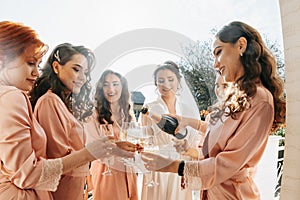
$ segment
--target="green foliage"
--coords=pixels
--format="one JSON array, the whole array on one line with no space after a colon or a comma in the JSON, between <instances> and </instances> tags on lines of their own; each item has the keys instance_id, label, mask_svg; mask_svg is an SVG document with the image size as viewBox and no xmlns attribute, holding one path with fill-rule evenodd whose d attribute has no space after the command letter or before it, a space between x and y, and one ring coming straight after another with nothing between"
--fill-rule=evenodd
<instances>
[{"instance_id":1,"label":"green foliage","mask_svg":"<svg viewBox=\"0 0 300 200\"><path fill-rule=\"evenodd\" d=\"M284 138L285 136L286 127L285 126L281 126L281 127L277 129L274 133L271 134L275 135L280 136ZM285 144L284 141L285 140L280 140L279 145L279 146L283 146Z\"/></svg>"},{"instance_id":2,"label":"green foliage","mask_svg":"<svg viewBox=\"0 0 300 200\"><path fill-rule=\"evenodd\" d=\"M191 91L197 103L199 110L206 110L208 106L209 106L214 102L216 98L214 93L215 75L215 71L212 66L213 61L213 57L211 53L211 39L210 41L200 42L199 41L192 45L187 46L183 48L184 54L185 55L178 64Z\"/></svg>"},{"instance_id":3,"label":"green foliage","mask_svg":"<svg viewBox=\"0 0 300 200\"><path fill-rule=\"evenodd\" d=\"M282 48L278 43L278 41L273 41L269 39L268 35L266 35L266 34L262 36L264 36L264 40L268 49L272 52L276 59L277 63L277 69L280 76L285 80L285 71L284 54Z\"/></svg>"}]
</instances>

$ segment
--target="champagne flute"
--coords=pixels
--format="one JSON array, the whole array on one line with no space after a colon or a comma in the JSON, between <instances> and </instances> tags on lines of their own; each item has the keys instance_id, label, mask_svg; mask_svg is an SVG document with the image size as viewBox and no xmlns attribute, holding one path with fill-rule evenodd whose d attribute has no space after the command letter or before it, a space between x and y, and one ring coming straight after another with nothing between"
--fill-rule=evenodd
<instances>
[{"instance_id":1,"label":"champagne flute","mask_svg":"<svg viewBox=\"0 0 300 200\"><path fill-rule=\"evenodd\" d=\"M135 122L131 122L127 134L127 141L128 141L134 144L140 144L142 147L144 143L147 136L148 135L143 134L143 131L144 127L139 124L141 123ZM137 153L139 152L136 152L132 164L133 167L137 173L142 173L149 172L145 169L144 164L144 163L141 158L140 154Z\"/></svg>"},{"instance_id":2,"label":"champagne flute","mask_svg":"<svg viewBox=\"0 0 300 200\"><path fill-rule=\"evenodd\" d=\"M144 151L147 152L157 153L159 152L159 148L158 146L154 144L154 133L151 127L143 126L142 129L142 135L143 135L145 139L143 144L144 148ZM151 171L149 171L144 174L145 182L145 186L151 188L159 185L159 183L154 180L153 177L153 172Z\"/></svg>"},{"instance_id":3,"label":"champagne flute","mask_svg":"<svg viewBox=\"0 0 300 200\"><path fill-rule=\"evenodd\" d=\"M121 125L120 131L120 135L119 140L122 141L128 141L127 136L129 128L130 129L132 122L129 122L123 121ZM126 167L126 172L128 169L128 172L133 173L134 173L132 169L132 167L134 163L134 159L132 158L120 158L120 161L124 163L124 164L127 168Z\"/></svg>"},{"instance_id":4,"label":"champagne flute","mask_svg":"<svg viewBox=\"0 0 300 200\"><path fill-rule=\"evenodd\" d=\"M100 133L103 135L105 135L111 138L114 138L114 133L112 124L100 124L99 129L100 129ZM110 167L113 163L114 162L114 158L113 156L109 156L111 157L104 158L104 163L106 164L107 168L108 169L101 174L104 175L110 176L114 174L115 173L117 172L113 172L110 168Z\"/></svg>"},{"instance_id":5,"label":"champagne flute","mask_svg":"<svg viewBox=\"0 0 300 200\"><path fill-rule=\"evenodd\" d=\"M123 141L127 141L127 136L128 130L130 127L132 122L122 122L120 133L120 135L119 140Z\"/></svg>"},{"instance_id":6,"label":"champagne flute","mask_svg":"<svg viewBox=\"0 0 300 200\"><path fill-rule=\"evenodd\" d=\"M127 128L127 141L133 143L133 144L137 144L139 143L139 139L138 135L140 134L140 123L136 122L127 122L127 125L125 125ZM134 169L137 173L138 172L140 171L138 165L139 165L138 161L139 159L138 155L139 156L137 152L135 152L135 154L134 158L132 158L128 159L128 162L130 162L124 165L131 166L132 170Z\"/></svg>"},{"instance_id":7,"label":"champagne flute","mask_svg":"<svg viewBox=\"0 0 300 200\"><path fill-rule=\"evenodd\" d=\"M127 135L127 141L131 142L131 143L135 144L139 143L140 127L140 123L136 122L130 122L129 126L128 124Z\"/></svg>"}]
</instances>

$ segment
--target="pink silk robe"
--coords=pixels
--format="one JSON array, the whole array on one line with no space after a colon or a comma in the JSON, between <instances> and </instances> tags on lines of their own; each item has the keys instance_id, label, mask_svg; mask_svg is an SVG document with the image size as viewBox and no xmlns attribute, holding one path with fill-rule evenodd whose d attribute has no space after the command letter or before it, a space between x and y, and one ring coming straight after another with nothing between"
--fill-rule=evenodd
<instances>
[{"instance_id":1,"label":"pink silk robe","mask_svg":"<svg viewBox=\"0 0 300 200\"><path fill-rule=\"evenodd\" d=\"M107 199L112 200L138 200L137 183L137 178L135 173L126 173L125 165L121 162L119 157L114 157L114 164L111 168L113 172L118 172L110 176L103 176L102 172L106 171L107 169L106 165L97 160L92 162L91 171L93 187L93 200L103 200ZM90 142L99 137L98 132L99 134L99 123L97 119L97 114L98 113L94 112L91 118L85 125L87 136L87 141ZM120 128L114 122L115 135L118 135Z\"/></svg>"},{"instance_id":2,"label":"pink silk robe","mask_svg":"<svg viewBox=\"0 0 300 200\"><path fill-rule=\"evenodd\" d=\"M27 95L16 88L11 86L0 86L0 162L0 200L10 200L14 199L19 200L29 199L40 200L53 200L50 190L55 190L59 182L60 174L52 173L52 177L48 176L47 179L48 182L41 182L41 178L46 167L48 161L45 160L46 156L46 135L36 120L33 115L31 106Z\"/></svg>"},{"instance_id":3,"label":"pink silk robe","mask_svg":"<svg viewBox=\"0 0 300 200\"><path fill-rule=\"evenodd\" d=\"M37 103L35 107L34 113L38 121L44 129L47 136L47 154L48 158L57 158L65 156L75 151L83 148L85 144L85 135L83 127L75 117L71 113L60 98L50 90L40 98ZM61 200L65 200L69 199L76 200L82 200L83 198L85 177L89 174L88 163L71 171L63 175L60 181L57 191L53 192L54 199Z\"/></svg>"},{"instance_id":4,"label":"pink silk robe","mask_svg":"<svg viewBox=\"0 0 300 200\"><path fill-rule=\"evenodd\" d=\"M250 109L240 113L237 120L230 118L223 117L224 123L219 120L216 126L209 127L210 130L208 142L209 158L196 162L187 162L184 172L188 181L193 179L192 177L199 177L202 182L202 189L207 190L207 198L203 198L203 200L207 199L212 200L221 199L240 200L245 199L249 200L256 199L260 199L259 190L253 180L254 172L256 167L264 152L273 121L274 115L274 109L273 98L270 92L261 85L257 85L257 93L250 101L251 105Z\"/></svg>"}]
</instances>

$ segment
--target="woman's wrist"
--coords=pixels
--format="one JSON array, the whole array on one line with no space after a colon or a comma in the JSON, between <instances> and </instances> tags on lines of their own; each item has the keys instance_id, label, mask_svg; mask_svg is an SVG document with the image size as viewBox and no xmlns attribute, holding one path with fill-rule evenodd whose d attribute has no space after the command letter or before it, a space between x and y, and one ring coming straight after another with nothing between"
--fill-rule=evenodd
<instances>
[{"instance_id":1,"label":"woman's wrist","mask_svg":"<svg viewBox=\"0 0 300 200\"><path fill-rule=\"evenodd\" d=\"M86 147L85 147L79 151L81 151L81 155L82 153L84 155L84 159L86 162L90 162L95 160L96 158L88 151Z\"/></svg>"},{"instance_id":2,"label":"woman's wrist","mask_svg":"<svg viewBox=\"0 0 300 200\"><path fill-rule=\"evenodd\" d=\"M184 160L176 160L174 161L169 165L167 170L166 171L166 172L170 172L179 174L183 174L184 167L185 163Z\"/></svg>"},{"instance_id":3,"label":"woman's wrist","mask_svg":"<svg viewBox=\"0 0 300 200\"><path fill-rule=\"evenodd\" d=\"M63 174L73 169L88 163L89 162L95 160L95 159L86 148L83 148L83 149L76 151L75 151L72 153L63 157L62 156L63 170Z\"/></svg>"},{"instance_id":4,"label":"woman's wrist","mask_svg":"<svg viewBox=\"0 0 300 200\"><path fill-rule=\"evenodd\" d=\"M178 173L178 168L181 161L182 160L176 160L174 161L169 165L165 168L163 169L166 169L162 171L165 172Z\"/></svg>"}]
</instances>

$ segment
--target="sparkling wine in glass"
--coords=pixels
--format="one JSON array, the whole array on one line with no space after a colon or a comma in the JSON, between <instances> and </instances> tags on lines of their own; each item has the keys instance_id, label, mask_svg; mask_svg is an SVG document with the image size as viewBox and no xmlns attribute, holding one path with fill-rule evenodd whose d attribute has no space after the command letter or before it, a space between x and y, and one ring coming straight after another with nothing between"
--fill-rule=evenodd
<instances>
[{"instance_id":1,"label":"sparkling wine in glass","mask_svg":"<svg viewBox=\"0 0 300 200\"><path fill-rule=\"evenodd\" d=\"M144 139L143 142L144 151L147 152L157 153L159 152L159 148L158 146L154 144L154 133L151 127L143 126L142 125L141 131ZM145 186L151 188L159 185L153 178L153 172L151 171L147 171L149 172L144 173L145 182Z\"/></svg>"},{"instance_id":2,"label":"sparkling wine in glass","mask_svg":"<svg viewBox=\"0 0 300 200\"><path fill-rule=\"evenodd\" d=\"M114 140L111 138L114 138L114 132L112 124L100 124L100 132L102 135L106 135L107 136L111 139ZM107 167L106 171L105 171L101 174L104 175L110 176L114 174L115 172L112 171L110 167L112 164L113 166L114 161L114 157L112 156L108 157L103 159L105 160L103 160Z\"/></svg>"},{"instance_id":3,"label":"sparkling wine in glass","mask_svg":"<svg viewBox=\"0 0 300 200\"><path fill-rule=\"evenodd\" d=\"M128 130L131 126L131 123L133 122L122 122L120 133L120 135L119 139L122 141L127 141L127 138Z\"/></svg>"}]
</instances>

